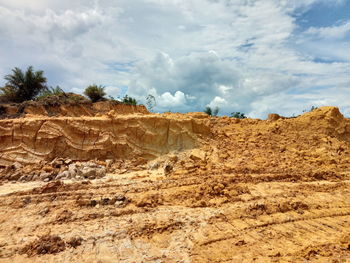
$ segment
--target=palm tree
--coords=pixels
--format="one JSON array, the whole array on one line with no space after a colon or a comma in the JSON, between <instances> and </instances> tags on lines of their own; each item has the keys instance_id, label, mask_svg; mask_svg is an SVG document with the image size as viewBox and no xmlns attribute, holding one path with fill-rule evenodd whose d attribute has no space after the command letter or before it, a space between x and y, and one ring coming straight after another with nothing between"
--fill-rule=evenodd
<instances>
[{"instance_id":1,"label":"palm tree","mask_svg":"<svg viewBox=\"0 0 350 263\"><path fill-rule=\"evenodd\" d=\"M8 101L15 102L21 102L35 98L42 90L46 89L46 84L47 80L44 76L44 71L34 71L32 66L29 66L25 72L18 68L17 67L12 70L12 74L6 75L5 79L7 82L4 87L0 88L1 95L8 99Z\"/></svg>"}]
</instances>

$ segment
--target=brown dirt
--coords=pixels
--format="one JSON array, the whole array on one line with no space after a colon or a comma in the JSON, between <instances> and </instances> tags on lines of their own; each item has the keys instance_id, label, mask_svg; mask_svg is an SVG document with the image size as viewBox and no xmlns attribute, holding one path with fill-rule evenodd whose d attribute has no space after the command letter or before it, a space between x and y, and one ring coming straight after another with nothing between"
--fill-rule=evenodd
<instances>
[{"instance_id":1,"label":"brown dirt","mask_svg":"<svg viewBox=\"0 0 350 263\"><path fill-rule=\"evenodd\" d=\"M123 120L114 116L118 125L124 127L113 134L126 138L145 155L152 148L153 157L143 161L131 156L114 155L112 165L101 159L99 164L108 166L109 173L106 177L94 180L13 183L4 178L0 187L0 262L346 262L350 261L350 120L344 118L336 107L325 107L292 119L271 117L268 121L246 119L210 118L200 114L125 115ZM76 127L85 125L106 134L112 134L106 117L82 119L53 119L57 134L60 121L77 123ZM24 159L31 145L23 133L12 142L22 141L21 150L12 151L10 140L5 138L9 132L4 128L1 132L8 148L2 151L2 159L20 155ZM28 166L40 170L51 171L72 162L71 149L59 167L46 162L44 150L37 150L36 155L39 162ZM36 123L43 120L26 118L12 121L14 126L18 122L30 132L37 129ZM154 134L141 140L143 133L127 131L135 128ZM59 136L64 139L74 133L74 129L68 129ZM12 168L4 167L2 177L13 172ZM110 140L108 144L94 144L102 150L114 141ZM175 149L168 148L176 141L182 147ZM44 128L46 134L53 134L53 129ZM168 131L167 140L162 137L164 129ZM10 123L6 122L0 127L11 127ZM163 143L157 142L157 136L163 138ZM79 148L83 153L85 148Z\"/></svg>"},{"instance_id":2,"label":"brown dirt","mask_svg":"<svg viewBox=\"0 0 350 263\"><path fill-rule=\"evenodd\" d=\"M0 119L11 119L21 117L41 116L50 117L60 117L58 116L75 117L87 116L89 117L106 114L111 111L118 114L127 114L138 113L147 114L149 113L146 107L142 105L135 106L131 105L127 105L116 101L102 101L94 103L82 96L72 93L66 93L59 96L51 96L39 101L28 101L21 103L0 103Z\"/></svg>"}]
</instances>

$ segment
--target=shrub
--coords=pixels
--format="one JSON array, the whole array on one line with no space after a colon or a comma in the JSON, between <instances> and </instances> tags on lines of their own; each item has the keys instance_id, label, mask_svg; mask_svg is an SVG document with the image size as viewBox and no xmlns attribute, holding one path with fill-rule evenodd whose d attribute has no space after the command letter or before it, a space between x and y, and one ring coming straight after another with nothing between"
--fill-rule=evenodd
<instances>
[{"instance_id":1,"label":"shrub","mask_svg":"<svg viewBox=\"0 0 350 263\"><path fill-rule=\"evenodd\" d=\"M209 114L207 115L212 116L212 111L211 107L207 106L204 111L204 113Z\"/></svg>"},{"instance_id":2,"label":"shrub","mask_svg":"<svg viewBox=\"0 0 350 263\"><path fill-rule=\"evenodd\" d=\"M105 100L104 96L106 95L105 91L103 90L106 88L100 85L99 86L95 85L90 85L85 89L84 94L85 95L93 102L97 102L103 100Z\"/></svg>"},{"instance_id":3,"label":"shrub","mask_svg":"<svg viewBox=\"0 0 350 263\"><path fill-rule=\"evenodd\" d=\"M219 112L219 107L215 107L213 110L211 107L207 106L205 110L204 109L204 113L208 114L210 116L217 116Z\"/></svg>"},{"instance_id":4,"label":"shrub","mask_svg":"<svg viewBox=\"0 0 350 263\"><path fill-rule=\"evenodd\" d=\"M37 97L36 99L39 100L41 100L50 96L59 96L65 93L62 88L61 88L58 86L54 87L51 87L43 89Z\"/></svg>"},{"instance_id":5,"label":"shrub","mask_svg":"<svg viewBox=\"0 0 350 263\"><path fill-rule=\"evenodd\" d=\"M40 92L46 88L46 84L47 80L44 76L44 71L34 71L32 66L29 66L25 72L18 68L17 67L12 70L12 74L6 75L5 78L6 82L5 86L0 88L0 92L1 100L5 102L21 102L34 99Z\"/></svg>"},{"instance_id":6,"label":"shrub","mask_svg":"<svg viewBox=\"0 0 350 263\"><path fill-rule=\"evenodd\" d=\"M231 115L232 118L244 119L247 118L244 113L238 112L232 112Z\"/></svg>"},{"instance_id":7,"label":"shrub","mask_svg":"<svg viewBox=\"0 0 350 263\"><path fill-rule=\"evenodd\" d=\"M122 101L122 103L129 105L133 105L136 106L137 104L137 102L135 98L130 97L127 95L125 95Z\"/></svg>"}]
</instances>

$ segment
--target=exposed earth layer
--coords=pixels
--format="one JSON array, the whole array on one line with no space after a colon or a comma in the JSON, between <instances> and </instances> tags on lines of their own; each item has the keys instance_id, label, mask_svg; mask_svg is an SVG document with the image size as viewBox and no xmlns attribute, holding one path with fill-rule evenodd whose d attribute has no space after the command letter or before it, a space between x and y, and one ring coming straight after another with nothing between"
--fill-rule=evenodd
<instances>
[{"instance_id":1,"label":"exposed earth layer","mask_svg":"<svg viewBox=\"0 0 350 263\"><path fill-rule=\"evenodd\" d=\"M86 116L48 116L32 113L20 118L0 120L0 262L239 262L350 262L350 122L334 107L323 107L295 118L284 118L271 114L267 120L211 117L201 113L177 114L153 114L146 112L119 112L115 109Z\"/></svg>"}]
</instances>

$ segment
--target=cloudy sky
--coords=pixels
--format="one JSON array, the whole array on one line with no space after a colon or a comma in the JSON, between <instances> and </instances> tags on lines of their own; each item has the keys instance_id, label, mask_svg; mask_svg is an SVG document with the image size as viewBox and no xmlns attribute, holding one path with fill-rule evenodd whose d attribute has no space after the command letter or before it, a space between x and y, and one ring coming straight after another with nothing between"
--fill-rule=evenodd
<instances>
[{"instance_id":1,"label":"cloudy sky","mask_svg":"<svg viewBox=\"0 0 350 263\"><path fill-rule=\"evenodd\" d=\"M155 95L157 103L156 111L201 111L208 105L213 107L218 106L222 115L241 110L251 117L265 118L267 113L274 112L286 115L298 114L312 106L333 105L339 106L345 115L350 116L350 0L58 0L0 0L0 76L6 75L16 66L24 69L29 65L44 70L51 86L60 85L64 90L82 93L86 86L93 83L106 86L107 93L115 97L122 96L126 93L143 102L148 94ZM1 78L0 85L6 84Z\"/></svg>"}]
</instances>

